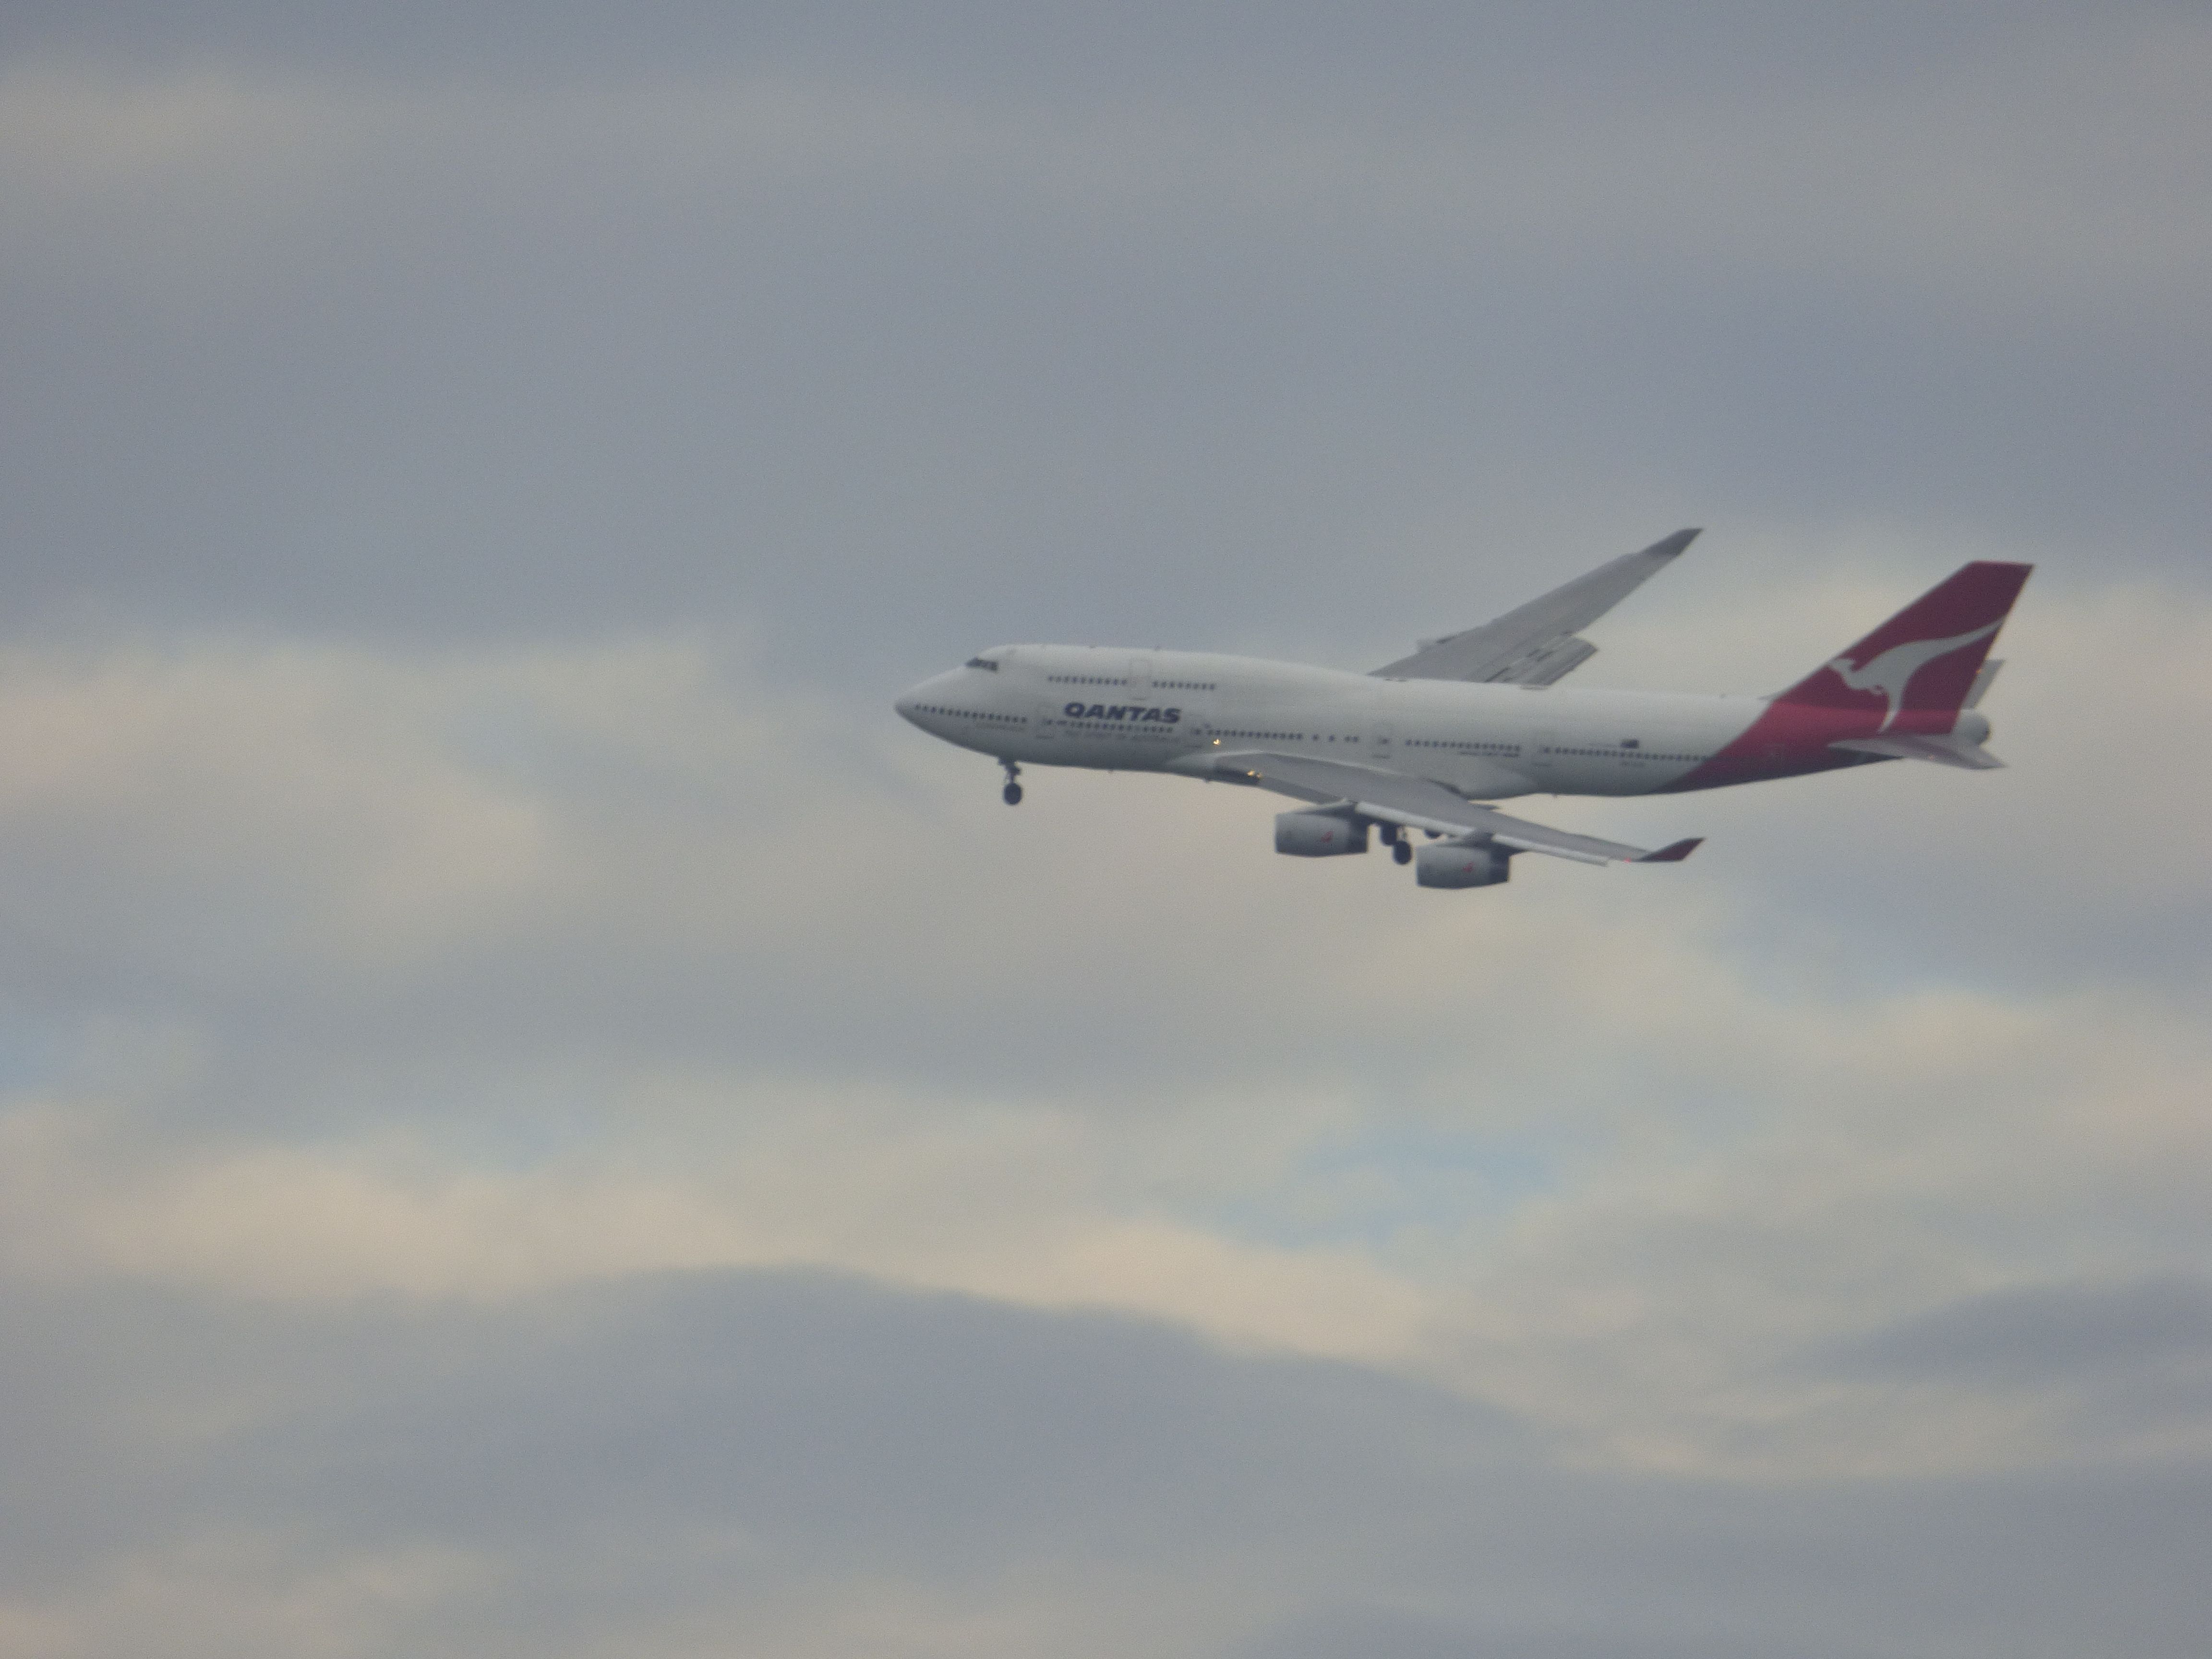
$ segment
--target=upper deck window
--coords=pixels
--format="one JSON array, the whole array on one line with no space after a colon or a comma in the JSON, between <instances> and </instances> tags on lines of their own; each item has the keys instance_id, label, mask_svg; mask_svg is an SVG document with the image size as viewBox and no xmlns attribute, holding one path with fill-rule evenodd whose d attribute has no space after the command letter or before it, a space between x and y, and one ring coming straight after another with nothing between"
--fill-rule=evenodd
<instances>
[{"instance_id":1,"label":"upper deck window","mask_svg":"<svg viewBox=\"0 0 2212 1659\"><path fill-rule=\"evenodd\" d=\"M969 668L983 669L991 672L999 672L999 663L977 655L969 659L965 665Z\"/></svg>"}]
</instances>

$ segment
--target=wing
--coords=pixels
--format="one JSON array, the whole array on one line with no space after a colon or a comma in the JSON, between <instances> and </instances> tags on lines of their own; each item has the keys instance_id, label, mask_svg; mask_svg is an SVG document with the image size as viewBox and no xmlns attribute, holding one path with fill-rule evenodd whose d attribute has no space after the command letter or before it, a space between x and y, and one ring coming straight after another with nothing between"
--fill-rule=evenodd
<instances>
[{"instance_id":1,"label":"wing","mask_svg":"<svg viewBox=\"0 0 2212 1659\"><path fill-rule=\"evenodd\" d=\"M1596 647L1575 635L1680 554L1700 532L1686 528L1638 552L1622 556L1488 623L1439 639L1424 641L1413 654L1372 672L1375 677L1551 684L1595 653Z\"/></svg>"},{"instance_id":2,"label":"wing","mask_svg":"<svg viewBox=\"0 0 2212 1659\"><path fill-rule=\"evenodd\" d=\"M1346 803L1364 817L1463 838L1482 838L1518 851L1536 852L1589 863L1680 861L1700 843L1697 839L1680 841L1656 852L1596 838L1557 831L1468 801L1437 782L1394 770L1327 759L1255 750L1202 752L1169 763L1170 769L1198 776L1250 784L1311 803Z\"/></svg>"}]
</instances>

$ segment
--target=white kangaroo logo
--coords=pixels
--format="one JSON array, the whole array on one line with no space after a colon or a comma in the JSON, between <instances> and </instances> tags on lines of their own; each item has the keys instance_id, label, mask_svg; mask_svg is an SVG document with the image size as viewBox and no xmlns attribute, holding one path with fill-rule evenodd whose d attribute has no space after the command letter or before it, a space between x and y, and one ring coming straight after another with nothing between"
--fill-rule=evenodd
<instances>
[{"instance_id":1,"label":"white kangaroo logo","mask_svg":"<svg viewBox=\"0 0 2212 1659\"><path fill-rule=\"evenodd\" d=\"M1996 632L2001 620L1948 638L1907 641L1882 652L1862 667L1853 667L1847 658L1837 658L1826 665L1854 691L1881 691L1888 702L1888 713L1878 731L1887 731L1900 712L1906 690L1914 676L1929 663Z\"/></svg>"}]
</instances>

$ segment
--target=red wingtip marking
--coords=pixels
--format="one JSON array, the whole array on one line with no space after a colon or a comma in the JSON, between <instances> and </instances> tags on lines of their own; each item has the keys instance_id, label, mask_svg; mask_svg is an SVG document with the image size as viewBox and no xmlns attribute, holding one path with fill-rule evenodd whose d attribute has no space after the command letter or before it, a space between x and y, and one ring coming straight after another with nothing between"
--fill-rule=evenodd
<instances>
[{"instance_id":1,"label":"red wingtip marking","mask_svg":"<svg viewBox=\"0 0 2212 1659\"><path fill-rule=\"evenodd\" d=\"M1660 850L1644 855L1637 862L1677 862L1686 859L1693 850L1702 843L1702 837L1680 840Z\"/></svg>"}]
</instances>

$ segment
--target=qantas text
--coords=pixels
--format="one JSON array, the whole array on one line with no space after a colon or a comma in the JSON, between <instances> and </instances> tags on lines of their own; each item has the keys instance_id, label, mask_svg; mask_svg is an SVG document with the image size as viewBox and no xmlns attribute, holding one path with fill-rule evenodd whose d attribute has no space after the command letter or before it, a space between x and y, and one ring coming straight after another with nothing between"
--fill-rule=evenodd
<instances>
[{"instance_id":1,"label":"qantas text","mask_svg":"<svg viewBox=\"0 0 2212 1659\"><path fill-rule=\"evenodd\" d=\"M1099 720L1124 720L1177 724L1180 720L1180 708L1156 708L1128 706L1085 705L1079 702L1072 702L1063 706L1063 714L1066 718Z\"/></svg>"}]
</instances>

